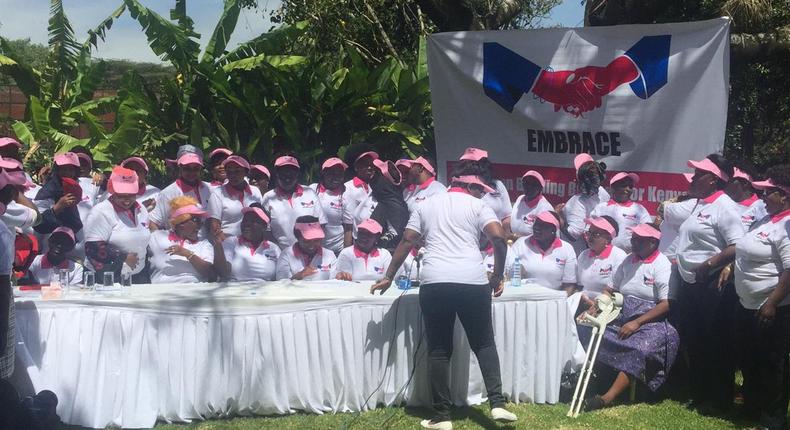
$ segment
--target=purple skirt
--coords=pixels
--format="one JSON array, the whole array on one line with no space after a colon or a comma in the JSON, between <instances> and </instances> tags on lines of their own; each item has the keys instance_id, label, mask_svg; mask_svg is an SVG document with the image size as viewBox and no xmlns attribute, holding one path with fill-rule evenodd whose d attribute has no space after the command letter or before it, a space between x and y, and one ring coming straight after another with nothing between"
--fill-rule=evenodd
<instances>
[{"instance_id":1,"label":"purple skirt","mask_svg":"<svg viewBox=\"0 0 790 430\"><path fill-rule=\"evenodd\" d=\"M607 326L598 353L596 361L638 379L654 392L665 382L678 351L679 339L677 331L666 320L648 323L643 325L627 339L619 339L618 334L621 327L628 322L639 317L654 308L656 303L631 296L626 296L623 307L619 316ZM580 340L586 349L591 335L591 327L577 325Z\"/></svg>"}]
</instances>

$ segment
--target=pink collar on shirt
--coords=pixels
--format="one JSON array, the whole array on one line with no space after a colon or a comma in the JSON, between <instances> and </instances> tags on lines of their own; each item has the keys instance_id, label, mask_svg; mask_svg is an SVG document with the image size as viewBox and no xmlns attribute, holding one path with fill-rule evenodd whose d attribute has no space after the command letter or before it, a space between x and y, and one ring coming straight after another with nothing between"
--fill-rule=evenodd
<instances>
[{"instance_id":1,"label":"pink collar on shirt","mask_svg":"<svg viewBox=\"0 0 790 430\"><path fill-rule=\"evenodd\" d=\"M645 259L640 259L638 255L634 253L632 261L637 262L641 260L644 263L648 263L646 264L652 263L656 260L660 253L658 249L655 251Z\"/></svg>"},{"instance_id":2,"label":"pink collar on shirt","mask_svg":"<svg viewBox=\"0 0 790 430\"><path fill-rule=\"evenodd\" d=\"M178 242L180 246L183 246L184 242L187 242L191 244L195 244L199 242L198 241L194 241L187 239L179 237L175 232L171 230L169 233L168 238L171 242Z\"/></svg>"},{"instance_id":3,"label":"pink collar on shirt","mask_svg":"<svg viewBox=\"0 0 790 430\"><path fill-rule=\"evenodd\" d=\"M737 203L745 207L749 207L759 199L756 194L752 194L752 196Z\"/></svg>"},{"instance_id":4,"label":"pink collar on shirt","mask_svg":"<svg viewBox=\"0 0 790 430\"><path fill-rule=\"evenodd\" d=\"M367 268L368 256L377 257L381 254L380 253L378 248L374 248L368 253L366 253L361 250L355 245L353 247L353 251L356 258L363 258L365 263L366 268Z\"/></svg>"},{"instance_id":5,"label":"pink collar on shirt","mask_svg":"<svg viewBox=\"0 0 790 430\"><path fill-rule=\"evenodd\" d=\"M58 266L54 266L50 260L49 259L47 254L46 254L42 257L41 264L41 268L44 269L50 269L54 267L58 268L59 269L68 269L69 267L69 261L68 259L64 259Z\"/></svg>"},{"instance_id":6,"label":"pink collar on shirt","mask_svg":"<svg viewBox=\"0 0 790 430\"><path fill-rule=\"evenodd\" d=\"M415 187L421 189L419 190L424 190L429 186L436 180L434 179L436 178L432 177L419 185Z\"/></svg>"},{"instance_id":7,"label":"pink collar on shirt","mask_svg":"<svg viewBox=\"0 0 790 430\"><path fill-rule=\"evenodd\" d=\"M632 206L634 202L630 200L628 200L625 202L618 202L613 199L611 199L607 202L607 206L617 205L620 206L624 207L628 207Z\"/></svg>"},{"instance_id":8,"label":"pink collar on shirt","mask_svg":"<svg viewBox=\"0 0 790 430\"><path fill-rule=\"evenodd\" d=\"M532 199L528 201L526 199L522 200L526 206L530 208L534 208L541 200L543 196L542 193L538 193L538 195Z\"/></svg>"},{"instance_id":9,"label":"pink collar on shirt","mask_svg":"<svg viewBox=\"0 0 790 430\"><path fill-rule=\"evenodd\" d=\"M233 199L239 200L243 205L244 201L245 194L250 195L252 194L251 187L245 181L243 188L239 189L229 184L222 185L227 194Z\"/></svg>"},{"instance_id":10,"label":"pink collar on shirt","mask_svg":"<svg viewBox=\"0 0 790 430\"><path fill-rule=\"evenodd\" d=\"M609 257L612 251L613 245L609 244L599 253L597 255L591 248L590 250L590 254L595 258L605 259Z\"/></svg>"},{"instance_id":11,"label":"pink collar on shirt","mask_svg":"<svg viewBox=\"0 0 790 430\"><path fill-rule=\"evenodd\" d=\"M562 246L562 242L559 238L555 238L548 250L544 252L540 247L534 237L530 237L529 241L532 246L540 252L542 256L550 254L553 250Z\"/></svg>"},{"instance_id":12,"label":"pink collar on shirt","mask_svg":"<svg viewBox=\"0 0 790 430\"><path fill-rule=\"evenodd\" d=\"M192 193L197 200L199 204L202 204L200 194L200 190L202 183L199 181L195 186L187 184L179 178L175 182L177 186L182 192L184 194Z\"/></svg>"},{"instance_id":13,"label":"pink collar on shirt","mask_svg":"<svg viewBox=\"0 0 790 430\"><path fill-rule=\"evenodd\" d=\"M367 192L369 189L369 185L364 181L358 177L355 176L352 180L353 187L362 188Z\"/></svg>"},{"instance_id":14,"label":"pink collar on shirt","mask_svg":"<svg viewBox=\"0 0 790 430\"><path fill-rule=\"evenodd\" d=\"M268 249L270 245L265 239L257 246L253 243L245 239L241 236L238 236L238 240L239 244L249 248L251 255L254 255L258 248Z\"/></svg>"},{"instance_id":15,"label":"pink collar on shirt","mask_svg":"<svg viewBox=\"0 0 790 430\"><path fill-rule=\"evenodd\" d=\"M778 223L779 222L790 215L790 209L787 209L771 217L771 221L774 223Z\"/></svg>"},{"instance_id":16,"label":"pink collar on shirt","mask_svg":"<svg viewBox=\"0 0 790 430\"><path fill-rule=\"evenodd\" d=\"M344 192L342 184L334 190L330 190L325 187L324 185L319 183L318 186L318 193L327 193L327 192L331 195L340 195Z\"/></svg>"},{"instance_id":17,"label":"pink collar on shirt","mask_svg":"<svg viewBox=\"0 0 790 430\"><path fill-rule=\"evenodd\" d=\"M467 194L470 194L467 189L460 187L450 187L448 190L448 192L455 192Z\"/></svg>"},{"instance_id":18,"label":"pink collar on shirt","mask_svg":"<svg viewBox=\"0 0 790 430\"><path fill-rule=\"evenodd\" d=\"M709 204L714 202L725 193L720 190L715 192L709 196L701 200L705 203Z\"/></svg>"},{"instance_id":19,"label":"pink collar on shirt","mask_svg":"<svg viewBox=\"0 0 790 430\"><path fill-rule=\"evenodd\" d=\"M311 262L315 255L310 256L302 252L301 248L299 246L296 242L292 247L293 252L295 257L299 258L302 260L304 267L309 266ZM317 252L320 253L324 251L320 250Z\"/></svg>"},{"instance_id":20,"label":"pink collar on shirt","mask_svg":"<svg viewBox=\"0 0 790 430\"><path fill-rule=\"evenodd\" d=\"M132 222L136 224L136 213L142 205L135 201L133 206L128 209L126 209L115 203L113 199L110 199L110 202L114 209L116 213L124 213L129 217Z\"/></svg>"},{"instance_id":21,"label":"pink collar on shirt","mask_svg":"<svg viewBox=\"0 0 790 430\"><path fill-rule=\"evenodd\" d=\"M304 192L303 187L297 183L294 193L290 194L280 188L279 186L275 188L276 195L282 198L287 198L289 203L293 208L293 196L301 197Z\"/></svg>"}]
</instances>

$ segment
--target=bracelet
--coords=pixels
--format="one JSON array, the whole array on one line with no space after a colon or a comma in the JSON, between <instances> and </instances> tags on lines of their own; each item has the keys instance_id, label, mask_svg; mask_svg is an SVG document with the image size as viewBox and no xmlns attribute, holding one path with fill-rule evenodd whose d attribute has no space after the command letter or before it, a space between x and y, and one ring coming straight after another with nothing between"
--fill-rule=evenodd
<instances>
[{"instance_id":1,"label":"bracelet","mask_svg":"<svg viewBox=\"0 0 790 430\"><path fill-rule=\"evenodd\" d=\"M195 252L191 252L189 256L187 256L187 260L190 261L193 256L195 256Z\"/></svg>"}]
</instances>

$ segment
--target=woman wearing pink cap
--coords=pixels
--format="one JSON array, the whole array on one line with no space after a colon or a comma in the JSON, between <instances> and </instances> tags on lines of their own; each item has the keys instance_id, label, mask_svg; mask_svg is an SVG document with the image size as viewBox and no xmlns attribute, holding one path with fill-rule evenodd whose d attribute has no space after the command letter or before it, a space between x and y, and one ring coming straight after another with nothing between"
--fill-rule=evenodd
<instances>
[{"instance_id":1,"label":"woman wearing pink cap","mask_svg":"<svg viewBox=\"0 0 790 430\"><path fill-rule=\"evenodd\" d=\"M595 395L585 400L585 410L593 410L611 406L633 381L638 381L654 392L664 383L678 353L679 339L677 332L666 319L669 309L668 294L671 263L658 249L660 232L648 223L630 227L633 252L623 260L614 277L614 290L624 295L624 304L619 316L607 325L596 361L616 371L617 375L609 389L602 395ZM587 345L590 334L590 327L578 325L581 343ZM593 307L588 312L595 314L598 308Z\"/></svg>"},{"instance_id":2,"label":"woman wearing pink cap","mask_svg":"<svg viewBox=\"0 0 790 430\"><path fill-rule=\"evenodd\" d=\"M72 251L75 245L75 234L67 227L60 227L55 229L48 239L48 249L45 254L36 256L22 279L20 279L20 285L48 285L53 281L58 280L60 270L66 269L68 273L69 284L74 285L82 282L83 274L83 268L81 264L78 264L67 258L67 254Z\"/></svg>"},{"instance_id":3,"label":"woman wearing pink cap","mask_svg":"<svg viewBox=\"0 0 790 430\"><path fill-rule=\"evenodd\" d=\"M170 218L169 223L172 227L171 231L158 230L152 233L149 242L149 258L151 283L155 284L160 283L182 284L211 281L216 278L215 262L225 267L222 243L214 238L213 243L199 237L199 233L204 223L207 213L197 205L197 201L189 196L179 196L169 202L170 210Z\"/></svg>"},{"instance_id":4,"label":"woman wearing pink cap","mask_svg":"<svg viewBox=\"0 0 790 430\"><path fill-rule=\"evenodd\" d=\"M208 166L211 179L208 184L211 189L216 189L226 183L227 179L227 175L225 169L224 161L234 153L226 148L216 148L209 153L208 162Z\"/></svg>"},{"instance_id":5,"label":"woman wearing pink cap","mask_svg":"<svg viewBox=\"0 0 790 430\"><path fill-rule=\"evenodd\" d=\"M379 246L392 249L398 244L409 217L409 210L403 198L403 193L399 186L403 179L398 170L391 161L378 160L374 160L375 172L369 182L371 191L370 196L357 207L351 220L344 218L344 224L353 223L352 229L353 237L356 237L358 225L366 219L372 218L384 227L384 233L379 241Z\"/></svg>"},{"instance_id":6,"label":"woman wearing pink cap","mask_svg":"<svg viewBox=\"0 0 790 430\"><path fill-rule=\"evenodd\" d=\"M576 255L571 245L557 237L559 226L558 216L552 212L546 211L537 215L533 227L533 234L528 237L521 237L508 249L505 271L507 275L512 275L514 270L521 270L521 279L530 284L557 290L564 290L570 295L576 290Z\"/></svg>"},{"instance_id":7,"label":"woman wearing pink cap","mask_svg":"<svg viewBox=\"0 0 790 430\"><path fill-rule=\"evenodd\" d=\"M109 198L94 207L87 220L85 230L87 265L99 273L100 280L103 272L113 272L117 280L125 266L132 274L134 283L148 283L148 275L144 272L147 249L151 233L148 227L148 210L137 201L140 182L134 170L116 166L110 175L108 182Z\"/></svg>"},{"instance_id":8,"label":"woman wearing pink cap","mask_svg":"<svg viewBox=\"0 0 790 430\"><path fill-rule=\"evenodd\" d=\"M257 187L262 195L265 195L270 189L270 185L271 175L269 169L262 165L256 164L252 164L250 170L249 177L250 181L250 185Z\"/></svg>"},{"instance_id":9,"label":"woman wearing pink cap","mask_svg":"<svg viewBox=\"0 0 790 430\"><path fill-rule=\"evenodd\" d=\"M722 270L735 259L735 243L745 234L737 206L723 191L733 174L733 166L721 155L713 154L699 161L690 160L687 165L694 169L689 188L689 195L698 199L691 214L680 227L677 251L677 268L682 280L679 290L677 304L683 318L679 323L680 332L688 349L693 405L706 413L725 413L731 408L734 395L734 378L735 354L731 353L737 306L737 296L732 282L722 275Z\"/></svg>"},{"instance_id":10,"label":"woman wearing pink cap","mask_svg":"<svg viewBox=\"0 0 790 430\"><path fill-rule=\"evenodd\" d=\"M44 235L50 234L55 228L63 226L71 229L77 237L78 245L82 237L82 230L83 226L77 206L82 200L82 189L77 181L80 167L80 163L76 154L69 152L55 155L53 170L45 183L35 197L34 201L41 215L42 221L33 228L38 233Z\"/></svg>"},{"instance_id":11,"label":"woman wearing pink cap","mask_svg":"<svg viewBox=\"0 0 790 430\"><path fill-rule=\"evenodd\" d=\"M326 220L317 194L313 189L299 184L299 178L301 170L298 160L292 156L281 156L275 160L275 169L276 187L263 196L262 206L268 213L271 219L271 233L282 251L297 241L294 235L294 226L296 219L302 216L313 216L319 219L320 224L325 224Z\"/></svg>"},{"instance_id":12,"label":"woman wearing pink cap","mask_svg":"<svg viewBox=\"0 0 790 430\"><path fill-rule=\"evenodd\" d=\"M752 229L736 243L735 284L740 303L738 307L738 330L742 352L743 390L745 411L750 418L758 418L762 429L787 429L786 417L788 408L787 388L790 383L790 375L788 371L788 354L790 350L790 237L790 164L771 167L766 172L769 179L751 183L760 191L768 215L752 224Z\"/></svg>"},{"instance_id":13,"label":"woman wearing pink cap","mask_svg":"<svg viewBox=\"0 0 790 430\"><path fill-rule=\"evenodd\" d=\"M226 179L225 183L213 189L213 194L219 199L221 206L220 220L211 220L213 232L221 229L222 233L227 236L236 236L240 234L240 226L243 214L241 210L255 203L262 204L263 197L257 187L251 187L245 179L250 170L250 165L243 157L236 155L229 155L222 163Z\"/></svg>"},{"instance_id":14,"label":"woman wearing pink cap","mask_svg":"<svg viewBox=\"0 0 790 430\"><path fill-rule=\"evenodd\" d=\"M277 262L276 275L277 280L285 279L300 280L328 280L335 273L336 257L332 251L322 247L322 242L324 238L324 233L318 218L313 216L301 216L295 220L293 231L297 243L283 249Z\"/></svg>"},{"instance_id":15,"label":"woman wearing pink cap","mask_svg":"<svg viewBox=\"0 0 790 430\"><path fill-rule=\"evenodd\" d=\"M254 204L241 210L243 215L240 225L240 235L227 237L222 245L226 260L225 264L217 263L216 268L222 279L230 279L236 281L248 281L259 280L274 281L276 277L276 266L280 253L279 247L264 238L269 224L269 218L259 205Z\"/></svg>"},{"instance_id":16,"label":"woman wearing pink cap","mask_svg":"<svg viewBox=\"0 0 790 430\"><path fill-rule=\"evenodd\" d=\"M561 207L561 213L565 220L562 232L566 240L571 243L578 254L587 246L583 236L586 229L585 220L590 217L593 210L599 203L610 201L610 195L601 185L605 178L605 165L594 161L589 154L584 153L576 156L574 160L574 166L576 170L577 186L576 193Z\"/></svg>"},{"instance_id":17,"label":"woman wearing pink cap","mask_svg":"<svg viewBox=\"0 0 790 430\"><path fill-rule=\"evenodd\" d=\"M156 205L156 199L161 190L158 187L148 184L147 179L149 172L149 167L143 158L135 156L126 159L121 164L121 166L132 170L137 174L139 186L137 197L137 202L146 208L150 213Z\"/></svg>"},{"instance_id":18,"label":"woman wearing pink cap","mask_svg":"<svg viewBox=\"0 0 790 430\"><path fill-rule=\"evenodd\" d=\"M14 198L6 207L6 211L0 216L0 220L11 230L19 229L23 234L28 235L33 234L33 226L37 224L40 218L38 210L35 204L27 197L24 192L34 185L28 179L27 175L23 170L23 166L21 162L12 158L6 158L0 157L0 169L8 174L17 178L17 181L24 181L25 186L16 192Z\"/></svg>"},{"instance_id":19,"label":"woman wearing pink cap","mask_svg":"<svg viewBox=\"0 0 790 430\"><path fill-rule=\"evenodd\" d=\"M221 220L221 203L218 197L212 193L208 184L202 181L200 177L203 166L203 162L200 156L193 152L183 152L177 160L179 176L173 183L163 189L158 196L156 206L150 214L150 222L149 226L152 231L160 229L170 230L170 201L177 197L188 196L196 200L199 207L207 212L208 219ZM202 228L200 228L200 237L206 236Z\"/></svg>"},{"instance_id":20,"label":"woman wearing pink cap","mask_svg":"<svg viewBox=\"0 0 790 430\"><path fill-rule=\"evenodd\" d=\"M343 249L338 258L336 268L336 279L350 281L377 280L382 277L391 260L391 254L385 249L375 246L383 231L382 226L372 218L362 222L358 227L358 234L353 246Z\"/></svg>"},{"instance_id":21,"label":"woman wearing pink cap","mask_svg":"<svg viewBox=\"0 0 790 430\"><path fill-rule=\"evenodd\" d=\"M536 215L546 211L554 211L553 207L542 193L545 185L545 181L541 174L533 170L525 172L522 178L522 184L524 193L518 197L512 207L510 221L511 230L514 235L519 236L531 236Z\"/></svg>"},{"instance_id":22,"label":"woman wearing pink cap","mask_svg":"<svg viewBox=\"0 0 790 430\"><path fill-rule=\"evenodd\" d=\"M724 190L731 199L736 202L745 231L749 231L752 223L761 219L767 214L764 202L755 194L752 184L752 176L745 171L735 166L733 176L727 185Z\"/></svg>"},{"instance_id":23,"label":"woman wearing pink cap","mask_svg":"<svg viewBox=\"0 0 790 430\"><path fill-rule=\"evenodd\" d=\"M510 232L510 218L512 209L512 205L509 196L508 191L503 182L495 178L493 172L492 165L488 157L488 152L482 149L470 147L466 149L459 159L459 163L456 169L454 176L470 175L478 175L493 191L485 194L482 199L488 206L492 208L502 222L507 232Z\"/></svg>"},{"instance_id":24,"label":"woman wearing pink cap","mask_svg":"<svg viewBox=\"0 0 790 430\"><path fill-rule=\"evenodd\" d=\"M609 216L615 220L619 227L619 234L614 238L613 243L616 247L623 249L627 253L631 252L631 232L629 228L641 224L652 222L652 218L647 210L640 203L634 202L631 198L635 186L639 181L639 177L636 173L621 172L614 175L610 181L611 200L600 203L591 211L591 216Z\"/></svg>"},{"instance_id":25,"label":"woman wearing pink cap","mask_svg":"<svg viewBox=\"0 0 790 430\"><path fill-rule=\"evenodd\" d=\"M352 172L355 176L352 179L345 182L344 187L343 199L344 205L344 213L350 214L354 212L358 206L370 196L371 190L368 182L373 178L376 169L372 161L379 159L379 155L366 144L352 146L346 151L345 158L346 164L352 167ZM346 231L346 247L352 243L352 226L347 224ZM344 217L348 218L349 214Z\"/></svg>"},{"instance_id":26,"label":"woman wearing pink cap","mask_svg":"<svg viewBox=\"0 0 790 430\"><path fill-rule=\"evenodd\" d=\"M322 164L319 182L310 186L314 190L317 192L321 207L327 222L324 226L325 236L323 244L324 247L331 250L337 254L343 249L344 237L344 231L342 219L344 202L342 197L345 190L343 182L345 172L348 166L340 159L336 157L331 157Z\"/></svg>"},{"instance_id":27,"label":"woman wearing pink cap","mask_svg":"<svg viewBox=\"0 0 790 430\"><path fill-rule=\"evenodd\" d=\"M414 211L416 205L420 204L433 195L446 193L447 189L445 185L437 181L435 169L428 159L422 156L414 160L405 160L405 164L409 166L408 173L405 177L408 183L403 192L405 201L410 213Z\"/></svg>"},{"instance_id":28,"label":"woman wearing pink cap","mask_svg":"<svg viewBox=\"0 0 790 430\"><path fill-rule=\"evenodd\" d=\"M577 284L583 295L583 301L588 305L592 305L594 300L599 294L614 288L614 276L622 262L626 257L627 253L620 248L613 246L613 239L618 236L618 223L608 215L600 217L592 217L586 221L589 227L584 236L588 246L577 258Z\"/></svg>"}]
</instances>

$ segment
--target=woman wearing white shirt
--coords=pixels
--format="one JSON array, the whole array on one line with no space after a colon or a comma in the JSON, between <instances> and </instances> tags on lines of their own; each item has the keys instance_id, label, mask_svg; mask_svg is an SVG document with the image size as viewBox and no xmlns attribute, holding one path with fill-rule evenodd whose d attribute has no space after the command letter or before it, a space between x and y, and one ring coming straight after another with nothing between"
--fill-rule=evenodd
<instances>
[{"instance_id":1,"label":"woman wearing white shirt","mask_svg":"<svg viewBox=\"0 0 790 430\"><path fill-rule=\"evenodd\" d=\"M138 177L133 170L118 166L114 168L108 181L109 198L95 206L89 216L85 227L86 253L88 260L88 265L101 275L102 272L113 272L118 280L124 265L130 269L135 283L148 283L148 274L144 273L146 252L150 235L148 227L148 210L136 201L139 187Z\"/></svg>"},{"instance_id":2,"label":"woman wearing white shirt","mask_svg":"<svg viewBox=\"0 0 790 430\"><path fill-rule=\"evenodd\" d=\"M271 178L271 174L268 168L262 165L256 164L252 164L250 170L249 177L250 181L250 185L257 187L262 195L265 195L270 189L269 187Z\"/></svg>"},{"instance_id":3,"label":"woman wearing white shirt","mask_svg":"<svg viewBox=\"0 0 790 430\"><path fill-rule=\"evenodd\" d=\"M739 214L745 231L749 231L752 223L761 219L767 214L764 202L755 194L752 184L752 176L737 167L735 167L733 177L726 186L724 190L730 198L738 204Z\"/></svg>"},{"instance_id":4,"label":"woman wearing white shirt","mask_svg":"<svg viewBox=\"0 0 790 430\"><path fill-rule=\"evenodd\" d=\"M470 147L466 149L459 159L459 164L457 168L456 176L467 175L478 175L493 190L487 193L482 197L482 201L492 208L501 221L503 226L508 234L510 231L510 219L512 206L507 189L502 181L494 178L491 163L488 157L488 152L482 149Z\"/></svg>"},{"instance_id":5,"label":"woman wearing white shirt","mask_svg":"<svg viewBox=\"0 0 790 430\"><path fill-rule=\"evenodd\" d=\"M636 173L621 172L614 175L610 181L611 191L611 198L609 201L600 203L593 209L591 216L602 216L606 215L612 217L617 223L619 227L619 234L613 239L613 244L622 249L627 253L631 251L631 232L630 228L639 224L643 224L652 222L652 218L646 209L640 204L631 200L631 196L635 186L639 181L639 177Z\"/></svg>"},{"instance_id":6,"label":"woman wearing white shirt","mask_svg":"<svg viewBox=\"0 0 790 430\"><path fill-rule=\"evenodd\" d=\"M533 170L528 170L522 177L523 194L517 198L512 207L510 220L510 224L513 235L520 236L530 236L536 215L543 212L554 210L553 207L543 194L543 190L545 185L545 181L541 174Z\"/></svg>"},{"instance_id":7,"label":"woman wearing white shirt","mask_svg":"<svg viewBox=\"0 0 790 430\"><path fill-rule=\"evenodd\" d=\"M156 205L156 198L161 190L157 187L147 183L147 176L149 172L149 167L143 158L134 156L126 159L121 164L121 166L135 171L138 177L139 188L136 201L146 208L150 213Z\"/></svg>"},{"instance_id":8,"label":"woman wearing white shirt","mask_svg":"<svg viewBox=\"0 0 790 430\"><path fill-rule=\"evenodd\" d=\"M690 178L689 196L699 199L691 214L680 227L677 251L677 269L682 279L677 302L683 316L679 329L688 349L693 405L706 413L724 413L731 407L734 394L734 381L735 355L731 353L737 306L737 296L732 282L726 281L721 273L724 267L733 261L735 254L735 243L743 236L744 232L736 204L722 191L733 173L732 165L720 155L713 154L700 161L689 160L688 165L696 170Z\"/></svg>"},{"instance_id":9,"label":"woman wearing white shirt","mask_svg":"<svg viewBox=\"0 0 790 430\"><path fill-rule=\"evenodd\" d=\"M343 177L348 166L340 159L336 157L332 157L323 162L321 169L321 175L319 183L310 186L317 192L326 221L324 228L325 235L323 246L338 254L343 248L344 237L343 218L343 211L344 205L343 196L344 190Z\"/></svg>"},{"instance_id":10,"label":"woman wearing white shirt","mask_svg":"<svg viewBox=\"0 0 790 430\"><path fill-rule=\"evenodd\" d=\"M269 281L274 281L276 277L276 266L281 250L273 243L268 241L264 238L269 222L269 218L261 208L256 206L242 208L243 217L240 224L240 235L226 238L223 244L224 255L227 261L223 264L218 263L216 268L222 278L238 281L264 280Z\"/></svg>"},{"instance_id":11,"label":"woman wearing white shirt","mask_svg":"<svg viewBox=\"0 0 790 430\"><path fill-rule=\"evenodd\" d=\"M570 295L576 290L576 255L571 245L557 237L557 231L559 227L559 219L553 213L546 211L537 215L533 228L532 236L519 238L508 251L505 266L505 273L512 274L517 257L521 266L522 278L529 284L533 284L556 290L564 290Z\"/></svg>"},{"instance_id":12,"label":"woman wearing white shirt","mask_svg":"<svg viewBox=\"0 0 790 430\"><path fill-rule=\"evenodd\" d=\"M613 246L612 241L617 235L619 227L615 220L608 216L594 217L587 220L590 229L584 234L589 247L577 257L577 284L583 295L583 301L588 305L592 305L595 298L602 293L612 289L614 285L614 275L627 254L620 248Z\"/></svg>"},{"instance_id":13,"label":"woman wearing white shirt","mask_svg":"<svg viewBox=\"0 0 790 430\"><path fill-rule=\"evenodd\" d=\"M220 220L211 220L212 231L216 232L220 229L225 236L236 236L240 234L240 224L243 216L242 210L254 203L260 204L263 198L258 188L249 186L245 178L250 170L250 165L243 157L236 155L229 155L222 163L223 171L227 180L211 191L219 199L221 208Z\"/></svg>"},{"instance_id":14,"label":"woman wearing white shirt","mask_svg":"<svg viewBox=\"0 0 790 430\"><path fill-rule=\"evenodd\" d=\"M297 218L293 228L297 242L282 251L277 263L276 276L278 280L284 279L303 280L328 280L335 271L336 260L335 253L321 246L324 238L324 233L317 217L309 216L302 216Z\"/></svg>"},{"instance_id":15,"label":"woman wearing white shirt","mask_svg":"<svg viewBox=\"0 0 790 430\"><path fill-rule=\"evenodd\" d=\"M14 234L6 227L4 223L0 222L0 380L4 380L10 377L14 370L15 334L15 311L11 281L14 259ZM19 192L24 183L19 178L11 177L4 171L0 171L0 216L5 212L5 208L13 199L14 194Z\"/></svg>"},{"instance_id":16,"label":"woman wearing white shirt","mask_svg":"<svg viewBox=\"0 0 790 430\"><path fill-rule=\"evenodd\" d=\"M358 233L353 246L343 249L338 257L336 268L336 279L350 281L377 280L382 277L391 260L391 254L385 249L377 248L376 243L384 230L376 220L368 219L358 225Z\"/></svg>"},{"instance_id":17,"label":"woman wearing white shirt","mask_svg":"<svg viewBox=\"0 0 790 430\"><path fill-rule=\"evenodd\" d=\"M574 166L576 170L577 184L577 193L570 198L559 210L565 219L562 232L565 239L572 244L578 255L586 246L583 235L586 229L585 221L591 214L593 210L599 203L608 201L611 197L601 185L605 178L605 166L601 163L595 162L589 154L584 153L577 155L574 159Z\"/></svg>"},{"instance_id":18,"label":"woman wearing white shirt","mask_svg":"<svg viewBox=\"0 0 790 430\"><path fill-rule=\"evenodd\" d=\"M768 215L752 224L752 228L736 245L735 274L735 285L740 301L738 316L738 329L744 362L742 362L744 406L747 414L759 419L761 428L776 429L785 429L788 404L786 388L790 382L788 371L788 355L790 348L790 237L790 165L783 165L770 168L767 172L768 180L752 183L760 191Z\"/></svg>"},{"instance_id":19,"label":"woman wearing white shirt","mask_svg":"<svg viewBox=\"0 0 790 430\"><path fill-rule=\"evenodd\" d=\"M170 231L159 230L152 233L149 244L151 279L151 283L171 283L182 284L211 281L215 278L216 272L214 267L215 257L225 259L217 254L223 254L221 243L214 237L214 244L205 239L199 239L198 233L202 226L207 215L206 211L201 209L194 198L187 196L179 196L169 202L170 214L169 224L173 227Z\"/></svg>"},{"instance_id":20,"label":"woman wearing white shirt","mask_svg":"<svg viewBox=\"0 0 790 430\"><path fill-rule=\"evenodd\" d=\"M60 270L66 270L68 274L68 281L71 286L82 282L83 272L83 266L67 258L67 254L74 248L76 241L74 233L67 227L60 227L55 229L48 239L48 249L46 253L35 257L29 268L24 278L20 280L20 284L45 285L49 285L53 280L58 282Z\"/></svg>"}]
</instances>

